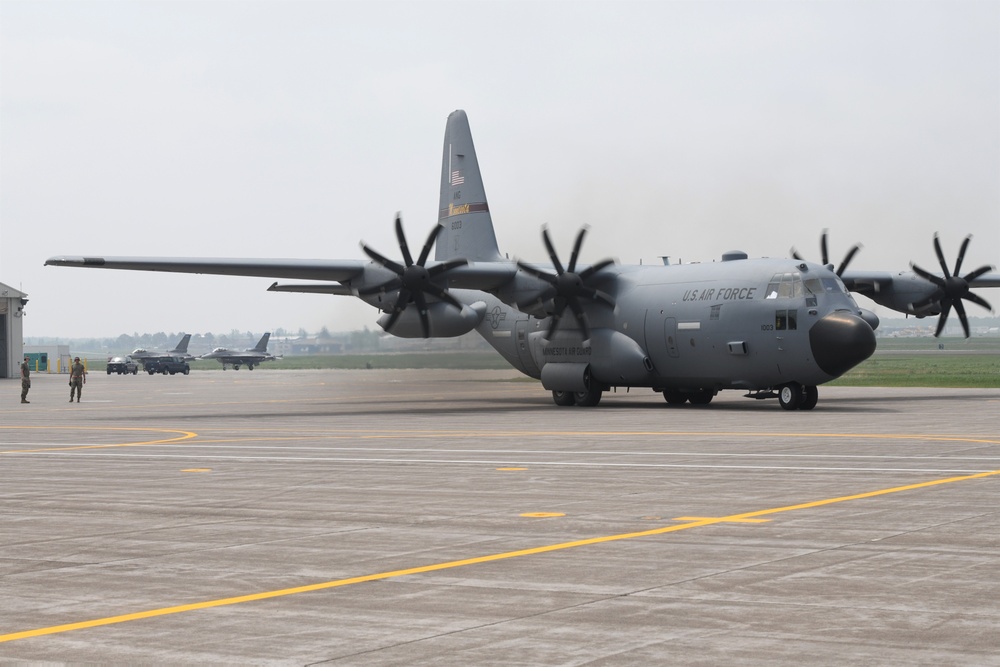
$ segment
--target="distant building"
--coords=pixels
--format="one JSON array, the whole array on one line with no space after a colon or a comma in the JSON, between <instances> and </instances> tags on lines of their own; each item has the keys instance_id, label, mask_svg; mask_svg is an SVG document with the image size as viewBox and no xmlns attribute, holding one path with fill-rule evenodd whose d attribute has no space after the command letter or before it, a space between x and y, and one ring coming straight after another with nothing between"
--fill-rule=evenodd
<instances>
[{"instance_id":1,"label":"distant building","mask_svg":"<svg viewBox=\"0 0 1000 667\"><path fill-rule=\"evenodd\" d=\"M40 373L58 373L69 374L71 365L70 345L25 345L23 356L27 356L33 372Z\"/></svg>"},{"instance_id":2,"label":"distant building","mask_svg":"<svg viewBox=\"0 0 1000 667\"><path fill-rule=\"evenodd\" d=\"M327 338L301 338L286 341L287 347L287 354L294 355L342 354L344 347L342 343L333 339Z\"/></svg>"},{"instance_id":3,"label":"distant building","mask_svg":"<svg viewBox=\"0 0 1000 667\"><path fill-rule=\"evenodd\" d=\"M23 358L23 322L24 308L28 301L26 294L0 282L0 378L18 378L20 374L19 366Z\"/></svg>"}]
</instances>

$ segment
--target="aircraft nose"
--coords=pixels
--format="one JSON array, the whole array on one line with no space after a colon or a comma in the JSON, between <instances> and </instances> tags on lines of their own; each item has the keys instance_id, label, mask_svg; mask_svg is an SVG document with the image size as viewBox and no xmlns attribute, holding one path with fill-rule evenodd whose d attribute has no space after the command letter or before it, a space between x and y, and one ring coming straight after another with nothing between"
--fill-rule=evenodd
<instances>
[{"instance_id":1,"label":"aircraft nose","mask_svg":"<svg viewBox=\"0 0 1000 667\"><path fill-rule=\"evenodd\" d=\"M833 377L838 377L871 356L876 348L875 334L870 325L858 316L846 311L838 311L826 315L813 325L809 332L810 347L817 364L824 372Z\"/></svg>"}]
</instances>

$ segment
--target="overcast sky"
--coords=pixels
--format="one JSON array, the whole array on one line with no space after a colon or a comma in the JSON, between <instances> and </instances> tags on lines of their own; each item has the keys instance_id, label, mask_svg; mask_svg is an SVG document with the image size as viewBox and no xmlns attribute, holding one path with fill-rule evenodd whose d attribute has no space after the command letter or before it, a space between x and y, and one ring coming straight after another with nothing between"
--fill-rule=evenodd
<instances>
[{"instance_id":1,"label":"overcast sky","mask_svg":"<svg viewBox=\"0 0 1000 667\"><path fill-rule=\"evenodd\" d=\"M1000 2L717 2L235 2L0 1L0 6L0 281L29 293L26 336L115 336L126 332L376 328L377 310L348 297L267 293L271 280L42 267L46 257L66 254L334 258L364 258L358 241L398 258L392 219L401 210L411 245L419 247L436 220L443 135L447 114L461 107L469 117L501 250L530 261L546 261L539 228L547 223L565 258L580 225L591 226L582 261L658 262L657 255L707 262L734 248L756 256L788 256L790 246L818 261L820 230L830 228L831 253L837 261L855 241L865 244L852 268L904 271L911 261L937 271L931 237L938 230L951 263L965 234L975 234L963 268L1000 263ZM969 303L971 317L988 313Z\"/></svg>"}]
</instances>

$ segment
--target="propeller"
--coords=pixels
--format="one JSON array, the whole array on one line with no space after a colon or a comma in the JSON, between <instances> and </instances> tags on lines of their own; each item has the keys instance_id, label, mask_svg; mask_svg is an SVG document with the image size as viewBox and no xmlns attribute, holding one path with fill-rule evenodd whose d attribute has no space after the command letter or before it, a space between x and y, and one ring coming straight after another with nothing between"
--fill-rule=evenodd
<instances>
[{"instance_id":1,"label":"propeller","mask_svg":"<svg viewBox=\"0 0 1000 667\"><path fill-rule=\"evenodd\" d=\"M398 296L391 309L391 315L385 326L386 331L390 331L398 318L411 302L416 304L423 332L425 338L430 337L430 331L426 295L430 295L461 310L464 306L444 289L432 281L454 268L468 264L468 260L461 258L452 259L425 269L425 264L436 238L442 229L439 224L434 226L427 239L416 262L413 261L402 226L401 217L398 213L395 219L396 234L405 265L400 264L382 255L362 242L361 246L363 250L373 261L394 272L396 276L381 284L357 290L359 295L366 295L399 289Z\"/></svg>"},{"instance_id":2,"label":"propeller","mask_svg":"<svg viewBox=\"0 0 1000 667\"><path fill-rule=\"evenodd\" d=\"M959 317L966 338L970 337L970 330L962 299L968 300L992 311L991 305L984 299L970 291L969 283L980 276L992 270L993 266L985 265L963 276L959 276L966 251L972 237L968 236L963 240L953 271L949 272L940 244L938 234L934 233L934 248L945 278L931 274L911 262L911 268L916 274L938 287L930 296L910 304L913 310L918 310L939 301L942 307L935 335L939 337L953 306Z\"/></svg>"},{"instance_id":3,"label":"propeller","mask_svg":"<svg viewBox=\"0 0 1000 667\"><path fill-rule=\"evenodd\" d=\"M840 265L835 272L839 278L844 272L856 253L863 247L859 244L856 244L849 249ZM831 268L833 267L828 258L827 243L828 229L823 229L821 236L821 252L822 264ZM791 253L794 259L804 261L793 246Z\"/></svg>"},{"instance_id":4,"label":"propeller","mask_svg":"<svg viewBox=\"0 0 1000 667\"><path fill-rule=\"evenodd\" d=\"M577 273L576 265L582 243L587 231L587 227L582 227L576 238L568 266L564 269L550 239L547 228L543 225L542 236L552 264L556 270L555 275L518 260L517 266L527 273L548 283L550 287L538 295L518 304L519 308L551 298L553 302L552 320L545 336L545 340L551 340L567 307L571 310L586 340L591 338L586 314L581 303L581 299L603 302L613 308L616 304L609 295L586 284L588 279L606 267L615 263L612 259L602 260Z\"/></svg>"}]
</instances>

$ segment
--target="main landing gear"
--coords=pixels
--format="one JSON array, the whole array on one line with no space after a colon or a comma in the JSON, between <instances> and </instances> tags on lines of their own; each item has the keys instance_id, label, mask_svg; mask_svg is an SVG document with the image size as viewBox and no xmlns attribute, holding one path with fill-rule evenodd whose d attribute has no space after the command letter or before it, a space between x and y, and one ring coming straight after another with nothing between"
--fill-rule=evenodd
<instances>
[{"instance_id":1,"label":"main landing gear","mask_svg":"<svg viewBox=\"0 0 1000 667\"><path fill-rule=\"evenodd\" d=\"M790 410L811 410L816 406L818 399L818 389L814 386L804 386L794 382L790 382L780 387L778 393L779 403L783 409Z\"/></svg>"},{"instance_id":2,"label":"main landing gear","mask_svg":"<svg viewBox=\"0 0 1000 667\"><path fill-rule=\"evenodd\" d=\"M592 407L598 405L603 394L603 390L599 388L590 388L584 391L577 392L553 390L552 395L554 403L558 406L570 406L575 405L583 407Z\"/></svg>"}]
</instances>

